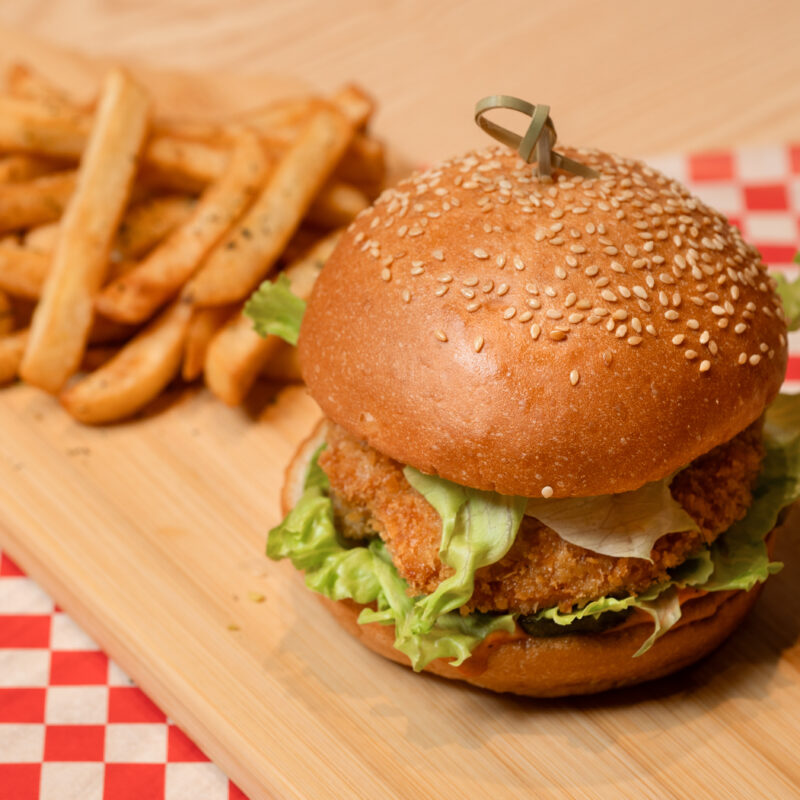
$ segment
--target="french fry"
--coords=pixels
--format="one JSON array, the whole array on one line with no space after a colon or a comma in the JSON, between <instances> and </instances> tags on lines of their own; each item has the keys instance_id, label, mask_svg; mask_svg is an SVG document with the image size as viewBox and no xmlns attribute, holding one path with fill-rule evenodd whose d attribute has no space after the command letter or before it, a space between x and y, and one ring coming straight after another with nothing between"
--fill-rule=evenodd
<instances>
[{"instance_id":1,"label":"french fry","mask_svg":"<svg viewBox=\"0 0 800 800\"><path fill-rule=\"evenodd\" d=\"M314 96L299 96L280 100L252 110L242 115L242 121L259 132L263 136L279 140L285 143L299 134L315 112L319 110L324 103Z\"/></svg>"},{"instance_id":2,"label":"french fry","mask_svg":"<svg viewBox=\"0 0 800 800\"><path fill-rule=\"evenodd\" d=\"M347 84L339 89L331 98L332 103L349 119L356 130L363 130L374 113L375 107L375 102L365 91L355 84Z\"/></svg>"},{"instance_id":3,"label":"french fry","mask_svg":"<svg viewBox=\"0 0 800 800\"><path fill-rule=\"evenodd\" d=\"M335 109L323 108L315 114L304 133L290 149L272 174L265 187L250 209L214 249L200 270L184 289L197 305L224 305L243 300L271 270L289 240L300 224L309 206L335 167L353 135L351 124Z\"/></svg>"},{"instance_id":4,"label":"french fry","mask_svg":"<svg viewBox=\"0 0 800 800\"><path fill-rule=\"evenodd\" d=\"M352 184L366 192L371 200L379 192L385 179L386 171L386 162L384 148L380 142L359 132L354 138L350 146L343 157L335 172L335 178L344 182Z\"/></svg>"},{"instance_id":5,"label":"french fry","mask_svg":"<svg viewBox=\"0 0 800 800\"><path fill-rule=\"evenodd\" d=\"M73 170L38 177L26 182L0 184L0 232L31 227L51 222L60 218L75 188L76 174Z\"/></svg>"},{"instance_id":6,"label":"french fry","mask_svg":"<svg viewBox=\"0 0 800 800\"><path fill-rule=\"evenodd\" d=\"M36 178L54 171L60 166L60 162L45 157L17 154L19 155L10 155L0 159L0 184L26 181Z\"/></svg>"},{"instance_id":7,"label":"french fry","mask_svg":"<svg viewBox=\"0 0 800 800\"><path fill-rule=\"evenodd\" d=\"M44 78L41 74L30 69L27 65L17 63L11 65L6 74L6 82L7 90L12 96L38 102L50 111L61 113L72 111L75 107L73 103L61 90Z\"/></svg>"},{"instance_id":8,"label":"french fry","mask_svg":"<svg viewBox=\"0 0 800 800\"><path fill-rule=\"evenodd\" d=\"M328 229L334 229L347 226L356 216L360 212L371 204L362 191L350 185L339 182L327 184L313 202L308 211L307 219L311 224Z\"/></svg>"},{"instance_id":9,"label":"french fry","mask_svg":"<svg viewBox=\"0 0 800 800\"><path fill-rule=\"evenodd\" d=\"M54 249L59 229L59 222L51 222L31 228L25 232L23 242L24 248L31 252L47 255L52 254Z\"/></svg>"},{"instance_id":10,"label":"french fry","mask_svg":"<svg viewBox=\"0 0 800 800\"><path fill-rule=\"evenodd\" d=\"M190 382L198 378L202 373L208 346L213 338L235 311L232 307L223 306L195 310L192 317L187 334L182 366L182 377L185 381Z\"/></svg>"},{"instance_id":11,"label":"french fry","mask_svg":"<svg viewBox=\"0 0 800 800\"><path fill-rule=\"evenodd\" d=\"M28 330L23 330L0 337L0 385L4 385L14 381L18 374L20 365L28 338Z\"/></svg>"},{"instance_id":12,"label":"french fry","mask_svg":"<svg viewBox=\"0 0 800 800\"><path fill-rule=\"evenodd\" d=\"M195 206L195 199L185 195L167 195L152 198L131 206L126 213L120 225L111 253L111 263L129 262L143 256L177 227L189 218ZM29 229L24 235L24 248L37 253L51 254L54 250L59 228L58 223L49 223Z\"/></svg>"},{"instance_id":13,"label":"french fry","mask_svg":"<svg viewBox=\"0 0 800 800\"><path fill-rule=\"evenodd\" d=\"M117 421L131 416L156 397L176 375L179 370L187 331L192 313L191 304L179 299L99 369L71 386L61 393L60 400L65 409L76 419L85 424L97 425Z\"/></svg>"},{"instance_id":14,"label":"french fry","mask_svg":"<svg viewBox=\"0 0 800 800\"><path fill-rule=\"evenodd\" d=\"M211 392L228 405L235 406L243 401L264 366L278 350L282 340L273 335L262 337L254 331L252 320L240 312L229 321L213 339L208 348L204 367L205 381ZM302 299L308 299L317 276L335 246L339 236L338 232L320 241L305 257L287 267L284 273L290 282L292 292Z\"/></svg>"},{"instance_id":15,"label":"french fry","mask_svg":"<svg viewBox=\"0 0 800 800\"><path fill-rule=\"evenodd\" d=\"M15 152L36 154L75 161L79 160L91 128L91 118L87 115L68 113L54 113L31 101L7 97L0 97L0 150Z\"/></svg>"},{"instance_id":16,"label":"french fry","mask_svg":"<svg viewBox=\"0 0 800 800\"><path fill-rule=\"evenodd\" d=\"M0 336L4 336L12 332L15 326L15 311L10 297L0 289Z\"/></svg>"},{"instance_id":17,"label":"french fry","mask_svg":"<svg viewBox=\"0 0 800 800\"><path fill-rule=\"evenodd\" d=\"M158 175L167 176L176 175L200 187L210 183L222 175L226 168L230 153L228 148L212 146L206 143L167 136L155 136L148 142L143 159L148 168Z\"/></svg>"},{"instance_id":18,"label":"french fry","mask_svg":"<svg viewBox=\"0 0 800 800\"><path fill-rule=\"evenodd\" d=\"M80 166L77 186L63 217L50 272L32 322L30 335L20 371L21 377L27 382L56 393L79 367L92 321L94 297L101 285L107 270L110 246L130 194L137 163L146 136L149 114L149 101L144 91L121 70L112 70L106 79L90 137Z\"/></svg>"},{"instance_id":19,"label":"french fry","mask_svg":"<svg viewBox=\"0 0 800 800\"><path fill-rule=\"evenodd\" d=\"M232 224L248 206L262 185L267 169L267 164L257 134L243 130L230 156L230 163L219 182L211 185L203 195L190 219L176 230L140 264L121 278L105 287L97 297L96 306L98 311L113 319L124 322L137 323L146 320L162 305L174 296L197 269L206 255L225 234Z\"/></svg>"},{"instance_id":20,"label":"french fry","mask_svg":"<svg viewBox=\"0 0 800 800\"><path fill-rule=\"evenodd\" d=\"M191 217L196 205L195 198L185 195L166 195L152 198L131 206L122 219L112 251L112 261L127 261L141 258L179 226L183 224Z\"/></svg>"},{"instance_id":21,"label":"french fry","mask_svg":"<svg viewBox=\"0 0 800 800\"><path fill-rule=\"evenodd\" d=\"M0 247L0 289L14 296L35 300L39 298L50 268L51 256L33 251L19 245L10 243Z\"/></svg>"}]
</instances>

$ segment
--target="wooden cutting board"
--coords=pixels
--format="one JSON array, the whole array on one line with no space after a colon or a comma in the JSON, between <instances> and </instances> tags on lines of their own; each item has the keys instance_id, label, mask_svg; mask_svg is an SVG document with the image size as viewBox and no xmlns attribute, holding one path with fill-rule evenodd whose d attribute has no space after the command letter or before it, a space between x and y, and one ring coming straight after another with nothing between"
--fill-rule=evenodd
<instances>
[{"instance_id":1,"label":"wooden cutting board","mask_svg":"<svg viewBox=\"0 0 800 800\"><path fill-rule=\"evenodd\" d=\"M784 535L778 553L788 566L770 580L754 613L728 643L698 666L649 686L587 699L537 702L493 695L407 671L372 654L341 632L287 564L271 564L263 555L266 531L279 520L278 497L284 465L320 413L301 387L264 392L245 409L227 409L199 389L169 396L146 418L104 429L86 429L72 422L49 396L19 385L0 393L0 545L55 598L252 798L529 798L798 796L800 784L800 654L796 588L800 581L799 537ZM232 111L297 87L291 80L169 75L135 70L167 107L187 112ZM0 31L0 59L23 56L85 95L91 91L101 69L97 63Z\"/></svg>"}]
</instances>

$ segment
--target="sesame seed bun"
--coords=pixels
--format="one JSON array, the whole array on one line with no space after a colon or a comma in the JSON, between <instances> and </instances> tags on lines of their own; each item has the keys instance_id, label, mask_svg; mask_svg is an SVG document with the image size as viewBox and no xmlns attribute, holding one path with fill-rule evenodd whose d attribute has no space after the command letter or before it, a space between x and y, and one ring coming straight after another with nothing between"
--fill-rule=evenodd
<instances>
[{"instance_id":1,"label":"sesame seed bun","mask_svg":"<svg viewBox=\"0 0 800 800\"><path fill-rule=\"evenodd\" d=\"M464 681L489 690L541 697L550 697L592 693L634 684L664 676L691 664L717 647L732 633L755 602L761 588L760 584L750 591L713 592L693 597L682 603L682 619L644 655L634 658L633 654L652 631L652 622L647 617L640 622L596 634L567 635L549 638L526 636L513 640L492 643L482 652L478 651L459 669L440 659L428 665L425 671L445 678ZM408 658L393 647L394 628L376 623L362 625L356 622L362 606L348 600L333 601L321 596L321 601L343 628L371 650L398 663L409 666ZM323 440L323 425L319 426L301 446L288 468L281 500L284 513L288 513L300 497L309 461Z\"/></svg>"},{"instance_id":2,"label":"sesame seed bun","mask_svg":"<svg viewBox=\"0 0 800 800\"><path fill-rule=\"evenodd\" d=\"M551 184L532 177L532 168L505 148L490 148L436 165L389 190L348 229L317 281L302 324L298 354L308 389L330 419L397 461L472 487L525 496L584 496L627 491L664 477L735 435L760 416L778 391L785 372L787 353L782 307L757 251L744 242L738 230L680 185L641 163L594 151L564 149L567 156L591 165L601 176L592 181L561 172Z\"/></svg>"}]
</instances>

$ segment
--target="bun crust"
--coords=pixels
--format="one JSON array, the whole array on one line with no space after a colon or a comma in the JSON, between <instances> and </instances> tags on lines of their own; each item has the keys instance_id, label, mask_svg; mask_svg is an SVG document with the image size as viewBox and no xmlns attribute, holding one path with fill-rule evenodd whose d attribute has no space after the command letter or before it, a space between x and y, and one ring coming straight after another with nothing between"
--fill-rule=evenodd
<instances>
[{"instance_id":1,"label":"bun crust","mask_svg":"<svg viewBox=\"0 0 800 800\"><path fill-rule=\"evenodd\" d=\"M661 478L736 435L756 419L779 390L786 367L786 333L782 309L759 255L726 220L679 185L641 163L593 151L565 151L602 173L594 182L565 174L549 185L531 177L531 167L503 148L492 148L435 166L388 191L349 228L317 280L302 325L298 351L304 380L327 416L372 447L407 465L472 487L525 496L580 496L622 492Z\"/></svg>"},{"instance_id":2,"label":"bun crust","mask_svg":"<svg viewBox=\"0 0 800 800\"><path fill-rule=\"evenodd\" d=\"M652 623L646 622L598 634L567 635L553 638L531 637L492 645L486 653L485 669L475 675L440 660L432 662L425 671L450 679L463 681L493 691L540 697L551 697L593 693L630 685L664 676L691 664L716 648L731 634L756 601L761 588L759 584L749 592L739 591L709 593L682 603L682 619L646 653L635 659L633 655L652 630ZM393 648L394 628L376 623L361 625L356 622L362 606L348 600L335 602L320 595L321 601L343 628L374 652L409 667L408 657ZM309 460L323 440L323 426L321 422L300 447L288 468L281 498L284 513L288 513L300 497Z\"/></svg>"}]
</instances>

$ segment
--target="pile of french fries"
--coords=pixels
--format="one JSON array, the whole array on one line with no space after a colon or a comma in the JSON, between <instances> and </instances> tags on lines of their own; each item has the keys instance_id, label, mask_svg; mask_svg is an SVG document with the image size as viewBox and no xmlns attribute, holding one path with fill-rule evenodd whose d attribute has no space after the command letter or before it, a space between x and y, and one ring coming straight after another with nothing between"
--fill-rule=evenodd
<instances>
[{"instance_id":1,"label":"pile of french fries","mask_svg":"<svg viewBox=\"0 0 800 800\"><path fill-rule=\"evenodd\" d=\"M306 298L341 229L375 198L386 176L383 147L367 131L374 104L361 89L348 85L329 97L307 96L281 100L237 117L211 123L154 118L149 94L121 68L109 71L95 102L84 107L28 67L16 64L8 70L0 100L0 385L20 380L56 395L72 417L86 424L108 424L135 415L175 380L203 381L227 405L241 404L261 374L277 380L298 379L291 349L275 337L259 338L241 308L256 286L282 269L297 295Z\"/></svg>"}]
</instances>

